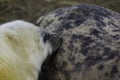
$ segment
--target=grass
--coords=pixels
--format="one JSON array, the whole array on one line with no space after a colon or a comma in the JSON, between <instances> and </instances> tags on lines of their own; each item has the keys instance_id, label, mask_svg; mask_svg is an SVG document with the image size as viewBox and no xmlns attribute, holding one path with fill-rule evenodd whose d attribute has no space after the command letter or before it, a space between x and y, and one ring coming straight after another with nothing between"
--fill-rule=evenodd
<instances>
[{"instance_id":1,"label":"grass","mask_svg":"<svg viewBox=\"0 0 120 80\"><path fill-rule=\"evenodd\" d=\"M120 4L120 0L0 0L0 24L5 22L13 20L18 19L26 20L34 23L40 16L45 14L58 8L68 6L79 4L93 4L106 7L107 8L111 9L120 13L120 8L119 10Z\"/></svg>"}]
</instances>

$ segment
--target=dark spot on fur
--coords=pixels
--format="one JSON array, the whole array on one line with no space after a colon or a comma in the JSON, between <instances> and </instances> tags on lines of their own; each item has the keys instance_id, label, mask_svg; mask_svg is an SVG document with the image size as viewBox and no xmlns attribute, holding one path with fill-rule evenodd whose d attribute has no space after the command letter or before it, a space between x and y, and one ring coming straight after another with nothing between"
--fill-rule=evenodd
<instances>
[{"instance_id":1,"label":"dark spot on fur","mask_svg":"<svg viewBox=\"0 0 120 80\"><path fill-rule=\"evenodd\" d=\"M115 32L119 32L120 30L120 29L115 29L111 31Z\"/></svg>"},{"instance_id":2,"label":"dark spot on fur","mask_svg":"<svg viewBox=\"0 0 120 80\"><path fill-rule=\"evenodd\" d=\"M108 76L110 74L107 72L105 72L105 76Z\"/></svg>"},{"instance_id":3,"label":"dark spot on fur","mask_svg":"<svg viewBox=\"0 0 120 80\"><path fill-rule=\"evenodd\" d=\"M58 20L59 21L63 19L63 17L59 17Z\"/></svg>"},{"instance_id":4,"label":"dark spot on fur","mask_svg":"<svg viewBox=\"0 0 120 80\"><path fill-rule=\"evenodd\" d=\"M117 64L119 61L118 57L116 60Z\"/></svg>"},{"instance_id":5,"label":"dark spot on fur","mask_svg":"<svg viewBox=\"0 0 120 80\"><path fill-rule=\"evenodd\" d=\"M117 56L118 56L119 51L115 50L111 50L111 48L107 47L105 47L104 50L103 54L107 56L105 60L107 60L115 58Z\"/></svg>"},{"instance_id":6,"label":"dark spot on fur","mask_svg":"<svg viewBox=\"0 0 120 80\"><path fill-rule=\"evenodd\" d=\"M112 75L110 76L113 76L118 73L118 70L117 65L114 65L111 70L110 74Z\"/></svg>"},{"instance_id":7,"label":"dark spot on fur","mask_svg":"<svg viewBox=\"0 0 120 80\"><path fill-rule=\"evenodd\" d=\"M81 50L82 54L86 56L90 54L88 51L91 50L91 47L88 46L94 42L95 41L90 38L92 37L84 37L83 35L82 39Z\"/></svg>"},{"instance_id":8,"label":"dark spot on fur","mask_svg":"<svg viewBox=\"0 0 120 80\"><path fill-rule=\"evenodd\" d=\"M99 63L102 59L103 58L99 56L93 57L95 56L89 56L84 60L84 64L89 67L96 64L97 63Z\"/></svg>"},{"instance_id":9,"label":"dark spot on fur","mask_svg":"<svg viewBox=\"0 0 120 80\"><path fill-rule=\"evenodd\" d=\"M112 36L115 40L119 40L120 38L120 34L119 34Z\"/></svg>"},{"instance_id":10,"label":"dark spot on fur","mask_svg":"<svg viewBox=\"0 0 120 80\"><path fill-rule=\"evenodd\" d=\"M63 14L65 11L65 9L60 8L55 11L56 15L57 16Z\"/></svg>"},{"instance_id":11,"label":"dark spot on fur","mask_svg":"<svg viewBox=\"0 0 120 80\"><path fill-rule=\"evenodd\" d=\"M80 70L81 72L81 67L82 63L78 62L79 63L74 64L74 69L70 72L75 72L79 73Z\"/></svg>"},{"instance_id":12,"label":"dark spot on fur","mask_svg":"<svg viewBox=\"0 0 120 80\"><path fill-rule=\"evenodd\" d=\"M81 67L81 63L77 63L76 65L75 63L75 68L80 68Z\"/></svg>"},{"instance_id":13,"label":"dark spot on fur","mask_svg":"<svg viewBox=\"0 0 120 80\"><path fill-rule=\"evenodd\" d=\"M105 47L104 50L103 54L106 55L108 55L110 53L111 49L109 47Z\"/></svg>"},{"instance_id":14,"label":"dark spot on fur","mask_svg":"<svg viewBox=\"0 0 120 80\"><path fill-rule=\"evenodd\" d=\"M120 26L118 26L114 23L110 21L109 23L108 21L108 25L114 26L114 27L118 28Z\"/></svg>"},{"instance_id":15,"label":"dark spot on fur","mask_svg":"<svg viewBox=\"0 0 120 80\"><path fill-rule=\"evenodd\" d=\"M90 35L94 35L96 37L101 37L99 35L101 32L100 31L96 29L92 29Z\"/></svg>"},{"instance_id":16,"label":"dark spot on fur","mask_svg":"<svg viewBox=\"0 0 120 80\"><path fill-rule=\"evenodd\" d=\"M63 71L63 74L68 76L64 76L66 80L70 80L71 76L70 77L70 72L68 71Z\"/></svg>"},{"instance_id":17,"label":"dark spot on fur","mask_svg":"<svg viewBox=\"0 0 120 80\"><path fill-rule=\"evenodd\" d=\"M80 19L76 19L75 21L75 25L78 26L84 22L85 21L87 21L85 19L81 17Z\"/></svg>"},{"instance_id":18,"label":"dark spot on fur","mask_svg":"<svg viewBox=\"0 0 120 80\"><path fill-rule=\"evenodd\" d=\"M52 22L55 20L50 20L52 21L48 21L47 23L48 27L51 23L52 25Z\"/></svg>"},{"instance_id":19,"label":"dark spot on fur","mask_svg":"<svg viewBox=\"0 0 120 80\"><path fill-rule=\"evenodd\" d=\"M114 50L109 53L111 54L109 54L107 59L109 59L107 60L113 59L118 56L119 51L116 51Z\"/></svg>"},{"instance_id":20,"label":"dark spot on fur","mask_svg":"<svg viewBox=\"0 0 120 80\"><path fill-rule=\"evenodd\" d=\"M93 42L95 41L90 38L92 37L85 37L83 40L83 42L81 46L83 47L87 46Z\"/></svg>"},{"instance_id":21,"label":"dark spot on fur","mask_svg":"<svg viewBox=\"0 0 120 80\"><path fill-rule=\"evenodd\" d=\"M73 34L71 38L74 39L81 39L85 36L82 35L79 35Z\"/></svg>"},{"instance_id":22,"label":"dark spot on fur","mask_svg":"<svg viewBox=\"0 0 120 80\"><path fill-rule=\"evenodd\" d=\"M102 70L104 69L104 65L102 64L98 66L97 69L101 71Z\"/></svg>"},{"instance_id":23,"label":"dark spot on fur","mask_svg":"<svg viewBox=\"0 0 120 80\"><path fill-rule=\"evenodd\" d=\"M80 52L85 56L87 56L89 54L88 51L90 48L91 47L86 47L88 48L81 48L81 51Z\"/></svg>"},{"instance_id":24,"label":"dark spot on fur","mask_svg":"<svg viewBox=\"0 0 120 80\"><path fill-rule=\"evenodd\" d=\"M69 61L74 64L75 58L75 57L71 55L72 56L68 57Z\"/></svg>"},{"instance_id":25,"label":"dark spot on fur","mask_svg":"<svg viewBox=\"0 0 120 80\"><path fill-rule=\"evenodd\" d=\"M63 34L63 29L65 29L61 26L59 26L59 28L53 31L56 33L60 34L60 36L62 32Z\"/></svg>"},{"instance_id":26,"label":"dark spot on fur","mask_svg":"<svg viewBox=\"0 0 120 80\"><path fill-rule=\"evenodd\" d=\"M107 25L103 22L103 17L102 17L95 15L94 18L98 27L99 27L103 26L102 27Z\"/></svg>"},{"instance_id":27,"label":"dark spot on fur","mask_svg":"<svg viewBox=\"0 0 120 80\"><path fill-rule=\"evenodd\" d=\"M74 46L72 41L70 39L69 43L70 45L68 47L69 50L72 51L73 51L73 46Z\"/></svg>"},{"instance_id":28,"label":"dark spot on fur","mask_svg":"<svg viewBox=\"0 0 120 80\"><path fill-rule=\"evenodd\" d=\"M62 25L63 27L64 25L64 29L68 30L72 28L74 28L74 26L70 23L73 23L67 20L66 20L61 23Z\"/></svg>"},{"instance_id":29,"label":"dark spot on fur","mask_svg":"<svg viewBox=\"0 0 120 80\"><path fill-rule=\"evenodd\" d=\"M63 61L65 62L62 62L62 66L65 67L67 66L67 62Z\"/></svg>"}]
</instances>

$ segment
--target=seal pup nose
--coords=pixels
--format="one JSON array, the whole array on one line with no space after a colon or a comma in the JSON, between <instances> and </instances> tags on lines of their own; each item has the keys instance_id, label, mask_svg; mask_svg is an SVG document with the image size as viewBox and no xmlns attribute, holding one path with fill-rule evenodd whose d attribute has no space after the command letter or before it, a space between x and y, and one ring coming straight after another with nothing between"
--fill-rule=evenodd
<instances>
[{"instance_id":1,"label":"seal pup nose","mask_svg":"<svg viewBox=\"0 0 120 80\"><path fill-rule=\"evenodd\" d=\"M61 45L63 41L62 37L55 33L49 32L44 31L42 34L43 38L43 42L46 43L48 41L50 44L52 48L52 53L56 51Z\"/></svg>"}]
</instances>

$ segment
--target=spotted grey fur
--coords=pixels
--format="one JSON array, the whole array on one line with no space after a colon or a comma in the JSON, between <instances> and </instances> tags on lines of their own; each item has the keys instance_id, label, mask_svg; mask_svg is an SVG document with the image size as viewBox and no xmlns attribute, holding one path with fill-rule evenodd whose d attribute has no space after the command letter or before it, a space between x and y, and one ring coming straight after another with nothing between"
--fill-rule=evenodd
<instances>
[{"instance_id":1,"label":"spotted grey fur","mask_svg":"<svg viewBox=\"0 0 120 80\"><path fill-rule=\"evenodd\" d=\"M77 6L72 6L70 7L57 9L57 10L52 12L47 15L40 17L37 22L38 23L40 27L46 28L47 30L55 32L62 36L63 36L63 42L62 46L57 53L57 54L53 60L52 58L52 62L47 61L49 62L44 63L43 68L43 72L45 76L46 76L48 80L120 80L120 14L117 13L111 10L101 7L93 5L75 5Z\"/></svg>"}]
</instances>

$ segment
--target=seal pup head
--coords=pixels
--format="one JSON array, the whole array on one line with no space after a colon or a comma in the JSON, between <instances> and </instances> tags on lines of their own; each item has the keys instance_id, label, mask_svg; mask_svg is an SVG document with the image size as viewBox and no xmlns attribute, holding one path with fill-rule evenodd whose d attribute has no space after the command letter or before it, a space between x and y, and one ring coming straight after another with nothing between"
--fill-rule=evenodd
<instances>
[{"instance_id":1,"label":"seal pup head","mask_svg":"<svg viewBox=\"0 0 120 80\"><path fill-rule=\"evenodd\" d=\"M58 35L54 33L49 32L38 27L33 24L30 23L25 21L19 20L14 21L10 22L0 25L0 61L0 80L37 80L38 76L39 71L40 73L42 63L43 63L46 58L49 54L51 54L59 48L62 42L62 38Z\"/></svg>"}]
</instances>

